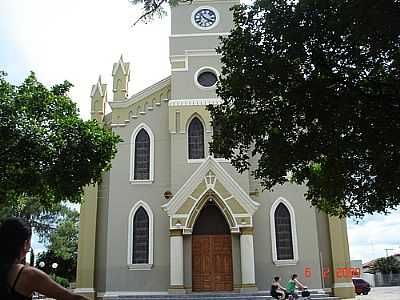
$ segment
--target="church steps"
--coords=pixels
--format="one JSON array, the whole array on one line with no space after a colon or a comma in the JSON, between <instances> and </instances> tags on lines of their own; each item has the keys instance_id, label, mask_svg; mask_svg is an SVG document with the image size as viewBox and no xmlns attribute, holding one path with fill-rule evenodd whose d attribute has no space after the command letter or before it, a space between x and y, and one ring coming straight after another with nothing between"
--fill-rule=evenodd
<instances>
[{"instance_id":1,"label":"church steps","mask_svg":"<svg viewBox=\"0 0 400 300\"><path fill-rule=\"evenodd\" d=\"M178 295L171 294L165 295L145 295L119 296L117 299L126 300L185 300L227 300L231 299L238 300L268 300L273 299L268 292L255 292L253 293L247 293L243 294L235 293L197 293ZM315 292L311 291L311 300L340 300L340 298L331 296L324 292ZM107 297L103 298L106 300ZM114 297L111 299L116 299ZM298 299L302 299L301 297Z\"/></svg>"},{"instance_id":2,"label":"church steps","mask_svg":"<svg viewBox=\"0 0 400 300\"><path fill-rule=\"evenodd\" d=\"M208 297L199 297L193 296L184 298L176 296L174 297L163 297L161 296L157 297L139 296L141 297L133 296L127 296L115 298L115 297L110 298L109 300L134 300L138 299L143 300L166 300L164 299L173 300L187 299L194 300L227 300L231 299L240 300L272 300L272 297L267 295L261 296L242 295L235 297L230 296L226 297L218 297L209 295ZM330 296L326 296L314 297L310 296L312 300L340 300L340 298ZM108 300L106 296L103 300ZM302 299L301 297L298 299Z\"/></svg>"}]
</instances>

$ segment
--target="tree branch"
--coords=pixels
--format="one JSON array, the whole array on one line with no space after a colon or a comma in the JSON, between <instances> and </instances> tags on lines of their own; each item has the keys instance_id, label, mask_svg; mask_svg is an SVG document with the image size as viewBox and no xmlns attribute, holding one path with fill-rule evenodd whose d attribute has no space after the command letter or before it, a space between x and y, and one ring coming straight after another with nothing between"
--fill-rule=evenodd
<instances>
[{"instance_id":1,"label":"tree branch","mask_svg":"<svg viewBox=\"0 0 400 300\"><path fill-rule=\"evenodd\" d=\"M154 1L155 4L153 5L152 9L143 14L133 23L132 27L136 25L136 24L142 20L146 19L147 17L152 15L153 14L160 8L163 3L167 2L167 0L162 0L158 2Z\"/></svg>"}]
</instances>

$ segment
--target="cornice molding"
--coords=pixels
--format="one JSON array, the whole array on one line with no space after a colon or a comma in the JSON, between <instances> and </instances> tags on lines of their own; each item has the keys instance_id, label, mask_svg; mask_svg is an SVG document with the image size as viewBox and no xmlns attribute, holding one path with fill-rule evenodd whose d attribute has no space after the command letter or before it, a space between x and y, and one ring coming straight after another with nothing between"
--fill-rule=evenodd
<instances>
[{"instance_id":1,"label":"cornice molding","mask_svg":"<svg viewBox=\"0 0 400 300\"><path fill-rule=\"evenodd\" d=\"M218 98L206 98L204 99L178 99L170 100L168 104L168 106L172 107L177 106L200 106L213 105L217 105L222 103L222 99Z\"/></svg>"},{"instance_id":2,"label":"cornice molding","mask_svg":"<svg viewBox=\"0 0 400 300\"><path fill-rule=\"evenodd\" d=\"M129 100L118 102L109 102L111 108L125 108L136 102L137 102L150 95L170 85L171 81L171 76L168 76L160 81L135 94L128 99Z\"/></svg>"}]
</instances>

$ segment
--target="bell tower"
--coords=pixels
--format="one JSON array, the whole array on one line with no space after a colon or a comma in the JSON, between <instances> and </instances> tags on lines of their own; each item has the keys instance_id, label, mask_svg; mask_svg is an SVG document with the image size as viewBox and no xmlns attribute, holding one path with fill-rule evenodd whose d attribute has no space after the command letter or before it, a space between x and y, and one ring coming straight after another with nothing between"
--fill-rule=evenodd
<instances>
[{"instance_id":1,"label":"bell tower","mask_svg":"<svg viewBox=\"0 0 400 300\"><path fill-rule=\"evenodd\" d=\"M234 5L239 3L239 1L218 0L214 1L195 0L189 4L182 4L171 8L170 58L172 75L172 100L207 99L215 99L204 102L215 101L216 95L216 83L221 68L220 57L215 50L219 42L219 36L228 35L233 25L233 17L230 8Z\"/></svg>"},{"instance_id":2,"label":"bell tower","mask_svg":"<svg viewBox=\"0 0 400 300\"><path fill-rule=\"evenodd\" d=\"M228 35L233 26L233 15L230 9L234 5L239 4L239 0L195 0L189 3L182 3L171 8L171 33L169 45L170 49L171 77L171 98L168 103L169 109L169 130L171 141L171 186L174 191L184 183L184 179L188 176L179 166L185 165L187 172L201 162L210 155L208 145L212 138L212 128L210 122L210 115L206 107L210 104L216 104L220 102L216 94L216 85L221 68L220 55L215 52L219 42L219 37ZM189 129L194 120L202 132L204 145L200 155L194 159L189 153L188 139Z\"/></svg>"}]
</instances>

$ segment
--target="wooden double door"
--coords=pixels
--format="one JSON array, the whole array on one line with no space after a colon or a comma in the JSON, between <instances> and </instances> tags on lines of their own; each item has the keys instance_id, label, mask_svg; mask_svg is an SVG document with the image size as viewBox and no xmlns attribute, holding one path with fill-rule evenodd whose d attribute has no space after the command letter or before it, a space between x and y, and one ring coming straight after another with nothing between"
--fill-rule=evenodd
<instances>
[{"instance_id":1,"label":"wooden double door","mask_svg":"<svg viewBox=\"0 0 400 300\"><path fill-rule=\"evenodd\" d=\"M200 235L192 235L192 291L231 291L233 287L232 248L232 240L230 234L202 234Z\"/></svg>"}]
</instances>

